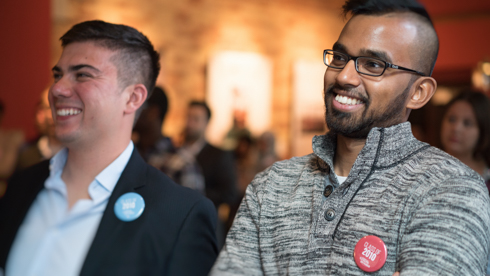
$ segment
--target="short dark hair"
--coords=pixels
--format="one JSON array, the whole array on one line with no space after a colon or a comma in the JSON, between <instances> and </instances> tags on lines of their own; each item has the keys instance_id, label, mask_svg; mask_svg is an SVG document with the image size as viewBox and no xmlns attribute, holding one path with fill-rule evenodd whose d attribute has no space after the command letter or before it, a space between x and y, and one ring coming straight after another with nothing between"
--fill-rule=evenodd
<instances>
[{"instance_id":1,"label":"short dark hair","mask_svg":"<svg viewBox=\"0 0 490 276\"><path fill-rule=\"evenodd\" d=\"M486 164L490 166L490 100L487 96L480 92L476 92L471 90L464 90L451 100L446 106L445 115L451 106L455 103L461 101L467 102L471 107L475 115L475 116L479 130L479 138L475 149L474 156L479 156L485 159Z\"/></svg>"},{"instance_id":2,"label":"short dark hair","mask_svg":"<svg viewBox=\"0 0 490 276\"><path fill-rule=\"evenodd\" d=\"M191 101L189 104L189 108L192 107L201 107L205 109L208 121L210 120L211 116L211 111L208 105L203 101Z\"/></svg>"},{"instance_id":3,"label":"short dark hair","mask_svg":"<svg viewBox=\"0 0 490 276\"><path fill-rule=\"evenodd\" d=\"M342 6L344 14L346 16L349 12L354 15L358 15L362 14L367 15L381 15L394 12L412 12L420 15L428 20L432 24L430 17L423 5L414 0L349 0Z\"/></svg>"},{"instance_id":4,"label":"short dark hair","mask_svg":"<svg viewBox=\"0 0 490 276\"><path fill-rule=\"evenodd\" d=\"M159 112L159 118L162 123L164 119L168 110L168 99L165 92L163 88L159 86L156 86L153 90L153 91L152 95L148 98L147 103L150 106L155 106L158 108Z\"/></svg>"},{"instance_id":5,"label":"short dark hair","mask_svg":"<svg viewBox=\"0 0 490 276\"><path fill-rule=\"evenodd\" d=\"M60 38L63 47L75 42L83 42L92 41L105 48L120 52L113 61L118 69L118 81L124 86L137 83L143 83L147 90L149 99L155 85L160 70L159 55L155 50L148 38L136 29L125 25L108 23L100 20L95 20L91 21L86 21L75 25Z\"/></svg>"},{"instance_id":6,"label":"short dark hair","mask_svg":"<svg viewBox=\"0 0 490 276\"><path fill-rule=\"evenodd\" d=\"M424 6L415 0L347 0L343 6L343 13L345 17L350 13L353 15L370 15L379 16L391 13L401 13L405 12L412 13L422 24L425 28L421 33L420 41L423 45L422 53L416 62L418 67L418 70L426 73L431 76L438 56L439 44L438 38L434 28L433 23L429 15Z\"/></svg>"}]
</instances>

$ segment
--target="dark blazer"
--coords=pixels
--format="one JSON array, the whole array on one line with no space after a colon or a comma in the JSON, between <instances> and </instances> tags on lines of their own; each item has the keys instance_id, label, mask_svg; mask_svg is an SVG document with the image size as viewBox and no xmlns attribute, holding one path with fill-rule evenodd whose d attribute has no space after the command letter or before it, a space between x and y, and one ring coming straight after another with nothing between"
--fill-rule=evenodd
<instances>
[{"instance_id":1,"label":"dark blazer","mask_svg":"<svg viewBox=\"0 0 490 276\"><path fill-rule=\"evenodd\" d=\"M211 145L206 143L202 150L196 155L196 160L201 168L205 179L205 188L206 196L214 203L216 207L223 203L232 204L236 201L237 191L237 178L234 155L228 151L224 151Z\"/></svg>"},{"instance_id":2,"label":"dark blazer","mask_svg":"<svg viewBox=\"0 0 490 276\"><path fill-rule=\"evenodd\" d=\"M215 230L217 218L215 209L210 201L191 189L185 188L174 183L165 175L156 169L146 164L135 149L111 195L94 239L84 262L80 275L207 275L217 256ZM5 195L0 202L0 267L5 268L7 257L18 229L37 195L43 189L45 180L49 175L49 162L45 161L13 176L10 181ZM130 222L124 222L115 217L114 204L119 197L128 192L135 192L141 195L145 201L145 210L139 218Z\"/></svg>"}]
</instances>

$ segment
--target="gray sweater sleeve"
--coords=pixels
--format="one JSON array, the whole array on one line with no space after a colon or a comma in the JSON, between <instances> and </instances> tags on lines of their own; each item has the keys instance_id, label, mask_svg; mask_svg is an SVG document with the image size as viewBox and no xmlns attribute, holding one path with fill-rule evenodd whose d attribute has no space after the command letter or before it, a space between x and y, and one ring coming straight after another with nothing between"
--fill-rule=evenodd
<instances>
[{"instance_id":1,"label":"gray sweater sleeve","mask_svg":"<svg viewBox=\"0 0 490 276\"><path fill-rule=\"evenodd\" d=\"M451 179L426 191L418 191L426 194L420 202L414 206L405 229L401 229L397 270L401 272L401 276L416 275L485 275L485 270L487 263L490 243L489 238L490 205L487 188L474 178L466 177L460 177L455 179Z\"/></svg>"},{"instance_id":2,"label":"gray sweater sleeve","mask_svg":"<svg viewBox=\"0 0 490 276\"><path fill-rule=\"evenodd\" d=\"M220 253L210 275L263 275L260 259L259 246L259 227L260 205L256 188L259 183L265 184L267 180L267 176L266 172L262 172L255 177L251 184L247 187L245 196L242 201L232 227L229 232L227 237L225 246Z\"/></svg>"}]
</instances>

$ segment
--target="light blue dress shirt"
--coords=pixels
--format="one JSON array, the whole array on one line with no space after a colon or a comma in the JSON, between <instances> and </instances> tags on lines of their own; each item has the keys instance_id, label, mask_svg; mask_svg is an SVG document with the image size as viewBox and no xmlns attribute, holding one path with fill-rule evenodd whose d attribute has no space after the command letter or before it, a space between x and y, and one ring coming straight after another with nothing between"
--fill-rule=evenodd
<instances>
[{"instance_id":1,"label":"light blue dress shirt","mask_svg":"<svg viewBox=\"0 0 490 276\"><path fill-rule=\"evenodd\" d=\"M51 159L50 166L50 176L45 180L44 188L38 195L29 210L22 224L19 229L9 254L6 265L6 276L35 276L78 275L84 262L87 253L91 245L110 196L115 186L128 162L135 146L131 141L121 155L95 177L89 186L88 191L90 198L78 200L70 210L68 206L66 183L60 178L67 159L68 152L66 148L62 150Z\"/></svg>"}]
</instances>

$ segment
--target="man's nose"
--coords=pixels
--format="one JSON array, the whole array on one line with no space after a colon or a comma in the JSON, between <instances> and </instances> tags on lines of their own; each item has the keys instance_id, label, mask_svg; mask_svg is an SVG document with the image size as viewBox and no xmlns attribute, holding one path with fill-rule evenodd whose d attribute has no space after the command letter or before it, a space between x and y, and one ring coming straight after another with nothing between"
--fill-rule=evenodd
<instances>
[{"instance_id":1,"label":"man's nose","mask_svg":"<svg viewBox=\"0 0 490 276\"><path fill-rule=\"evenodd\" d=\"M54 97L70 97L71 93L72 93L71 86L69 79L67 77L63 76L51 85L50 92Z\"/></svg>"},{"instance_id":2,"label":"man's nose","mask_svg":"<svg viewBox=\"0 0 490 276\"><path fill-rule=\"evenodd\" d=\"M355 67L355 61L351 59L339 73L336 78L337 83L342 86L346 86L355 87L359 86L361 83L360 77Z\"/></svg>"}]
</instances>

